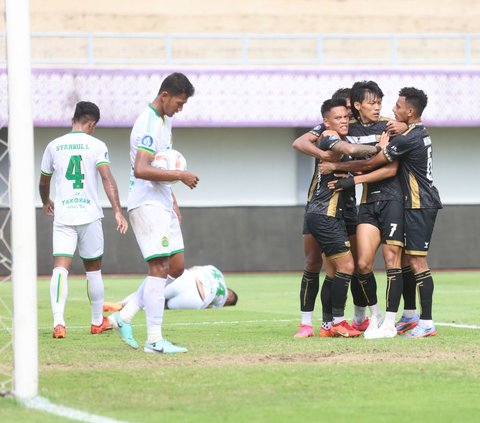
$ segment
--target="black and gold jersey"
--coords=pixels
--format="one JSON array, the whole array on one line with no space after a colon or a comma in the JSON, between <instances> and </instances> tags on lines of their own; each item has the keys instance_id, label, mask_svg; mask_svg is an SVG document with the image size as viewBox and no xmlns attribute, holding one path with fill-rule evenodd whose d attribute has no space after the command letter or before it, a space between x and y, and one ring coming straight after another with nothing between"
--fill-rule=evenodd
<instances>
[{"instance_id":1,"label":"black and gold jersey","mask_svg":"<svg viewBox=\"0 0 480 423\"><path fill-rule=\"evenodd\" d=\"M401 159L399 172L404 198L404 207L410 209L420 209L429 208L438 209L442 208L440 197L437 189L433 184L433 169L432 144L430 136L428 132L421 122L411 125L404 133L391 139L384 151L385 155L390 162L396 159Z\"/></svg>"},{"instance_id":2,"label":"black and gold jersey","mask_svg":"<svg viewBox=\"0 0 480 423\"><path fill-rule=\"evenodd\" d=\"M375 183L363 184L363 190L361 203L369 203L382 200L395 200L402 201L402 192L399 178L396 174L396 176L389 178L383 180ZM368 124L363 124L356 120L350 121L348 137L346 137L349 142L353 144L361 144L376 145L380 140L381 134L386 130L386 126L388 119L382 117L379 121Z\"/></svg>"}]
</instances>

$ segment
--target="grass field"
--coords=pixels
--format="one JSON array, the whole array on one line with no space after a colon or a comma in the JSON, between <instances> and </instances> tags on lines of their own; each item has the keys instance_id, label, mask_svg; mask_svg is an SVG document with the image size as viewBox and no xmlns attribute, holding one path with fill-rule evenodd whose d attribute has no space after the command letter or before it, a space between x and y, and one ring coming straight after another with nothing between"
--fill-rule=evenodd
<instances>
[{"instance_id":1,"label":"grass field","mask_svg":"<svg viewBox=\"0 0 480 423\"><path fill-rule=\"evenodd\" d=\"M189 348L189 353L171 356L152 355L129 349L114 332L93 336L89 334L89 309L83 279L70 279L67 311L67 339L52 340L48 280L39 280L39 395L53 402L97 415L128 422L372 422L480 422L480 273L445 273L435 272L434 315L436 322L473 325L478 328L438 326L439 336L425 339L396 338L385 340L323 338L293 339L298 323L298 302L299 274L243 274L227 275L227 283L239 293L239 305L231 308L195 311L165 311L164 333L169 340ZM63 422L65 418L25 408L10 398L1 398L0 403L0 422ZM105 277L106 300L118 299L135 289L141 277ZM135 320L135 335L140 342L144 342L146 331L143 311ZM8 368L12 353L8 351L0 356L2 369ZM0 291L3 300L7 299L11 289L2 286ZM5 343L7 332L0 332L0 346ZM380 291L383 298L384 281L378 276ZM315 316L320 317L320 303Z\"/></svg>"}]
</instances>

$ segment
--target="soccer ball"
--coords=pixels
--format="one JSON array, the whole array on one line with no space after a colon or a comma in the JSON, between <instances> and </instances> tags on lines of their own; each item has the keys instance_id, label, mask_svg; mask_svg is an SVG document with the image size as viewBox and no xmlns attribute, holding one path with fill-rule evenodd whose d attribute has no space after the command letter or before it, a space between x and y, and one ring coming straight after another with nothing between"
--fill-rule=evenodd
<instances>
[{"instance_id":1,"label":"soccer ball","mask_svg":"<svg viewBox=\"0 0 480 423\"><path fill-rule=\"evenodd\" d=\"M155 155L154 159L151 164L153 167L166 170L181 170L183 171L187 169L187 165L185 157L179 152L173 149L169 149L159 153ZM179 182L177 181L158 181L167 184Z\"/></svg>"}]
</instances>

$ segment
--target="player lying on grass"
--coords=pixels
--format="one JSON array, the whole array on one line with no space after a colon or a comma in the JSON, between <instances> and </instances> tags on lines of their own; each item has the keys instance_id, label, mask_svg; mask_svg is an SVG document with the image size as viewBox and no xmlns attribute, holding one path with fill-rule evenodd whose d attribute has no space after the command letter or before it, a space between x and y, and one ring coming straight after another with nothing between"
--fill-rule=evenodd
<instances>
[{"instance_id":1,"label":"player lying on grass","mask_svg":"<svg viewBox=\"0 0 480 423\"><path fill-rule=\"evenodd\" d=\"M195 266L188 269L178 278L167 286L165 290L165 309L203 309L212 307L217 308L236 305L239 296L232 290L227 287L223 274L219 269L212 265ZM132 293L120 302L105 302L103 309L107 312L113 312L121 310L123 307L136 293Z\"/></svg>"}]
</instances>

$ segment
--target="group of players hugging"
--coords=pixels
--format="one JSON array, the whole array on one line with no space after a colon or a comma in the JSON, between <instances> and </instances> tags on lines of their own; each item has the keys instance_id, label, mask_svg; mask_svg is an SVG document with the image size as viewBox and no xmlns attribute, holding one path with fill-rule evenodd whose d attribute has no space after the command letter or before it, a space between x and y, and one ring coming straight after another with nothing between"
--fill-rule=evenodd
<instances>
[{"instance_id":1,"label":"group of players hugging","mask_svg":"<svg viewBox=\"0 0 480 423\"><path fill-rule=\"evenodd\" d=\"M357 337L363 334L366 339L389 338L401 335L413 338L433 336L437 333L432 317L433 279L426 259L438 210L442 208L438 191L433 184L432 169L432 144L430 136L421 119L428 100L427 95L420 89L406 86L400 90L393 111L396 120L381 117L383 92L375 81L359 81L350 88L340 89L321 105L322 123L293 141L293 148L316 159L304 216L303 234L305 255L305 267L300 289L301 323L295 338L311 337L315 335L312 320L316 298L319 292L322 306L322 323L319 333L320 337ZM379 308L377 297L377 284L373 271L376 252L381 246L387 278L385 315ZM350 325L344 317L349 286L353 297L354 315ZM362 198L357 213L355 184L363 184ZM319 274L324 262L326 276L320 289ZM396 316L403 294L404 310L398 322ZM420 307L417 313L416 296ZM366 316L367 306L371 316Z\"/></svg>"}]
</instances>

